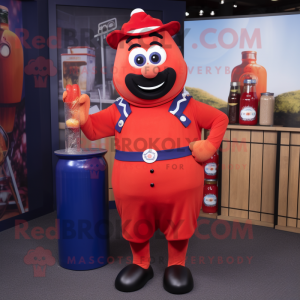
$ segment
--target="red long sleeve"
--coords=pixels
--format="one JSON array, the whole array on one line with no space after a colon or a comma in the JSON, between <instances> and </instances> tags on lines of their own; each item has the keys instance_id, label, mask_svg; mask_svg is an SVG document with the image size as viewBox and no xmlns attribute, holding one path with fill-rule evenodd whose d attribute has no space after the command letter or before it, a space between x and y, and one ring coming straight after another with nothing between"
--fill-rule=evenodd
<instances>
[{"instance_id":1,"label":"red long sleeve","mask_svg":"<svg viewBox=\"0 0 300 300\"><path fill-rule=\"evenodd\" d=\"M219 110L208 105L195 100L192 102L194 107L193 109L196 121L197 120L199 128L210 129L210 133L207 140L217 149L218 149L220 145L224 135L229 121L227 115Z\"/></svg>"},{"instance_id":2,"label":"red long sleeve","mask_svg":"<svg viewBox=\"0 0 300 300\"><path fill-rule=\"evenodd\" d=\"M82 126L81 125L81 129L88 139L93 141L98 139L115 135L115 116L117 109L114 104L110 106L110 107L92 115L89 115L87 122Z\"/></svg>"}]
</instances>

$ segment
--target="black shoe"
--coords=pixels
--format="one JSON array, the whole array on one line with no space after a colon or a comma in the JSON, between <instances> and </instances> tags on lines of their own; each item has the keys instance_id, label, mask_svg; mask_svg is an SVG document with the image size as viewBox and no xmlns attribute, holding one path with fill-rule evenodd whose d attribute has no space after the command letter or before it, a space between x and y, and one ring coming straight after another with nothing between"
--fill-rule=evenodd
<instances>
[{"instance_id":1,"label":"black shoe","mask_svg":"<svg viewBox=\"0 0 300 300\"><path fill-rule=\"evenodd\" d=\"M170 293L175 294L183 294L188 293L192 290L194 286L192 274L188 268L180 265L172 265L174 266L167 267L165 270L163 282L164 289Z\"/></svg>"},{"instance_id":2,"label":"black shoe","mask_svg":"<svg viewBox=\"0 0 300 300\"><path fill-rule=\"evenodd\" d=\"M116 278L115 282L115 286L117 290L124 292L132 292L141 289L149 280L153 278L153 270L150 264L149 269L145 269L135 264L130 264L121 270Z\"/></svg>"}]
</instances>

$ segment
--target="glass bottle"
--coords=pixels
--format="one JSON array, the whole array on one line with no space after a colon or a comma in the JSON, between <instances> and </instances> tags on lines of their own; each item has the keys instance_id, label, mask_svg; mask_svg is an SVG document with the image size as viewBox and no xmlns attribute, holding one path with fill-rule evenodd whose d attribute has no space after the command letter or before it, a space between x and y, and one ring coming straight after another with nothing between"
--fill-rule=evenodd
<instances>
[{"instance_id":1,"label":"glass bottle","mask_svg":"<svg viewBox=\"0 0 300 300\"><path fill-rule=\"evenodd\" d=\"M216 180L217 178L217 173L219 156L217 152L215 152L207 161L203 162L202 166L204 167L204 179L213 180L211 179Z\"/></svg>"},{"instance_id":2,"label":"glass bottle","mask_svg":"<svg viewBox=\"0 0 300 300\"><path fill-rule=\"evenodd\" d=\"M0 6L0 89L1 93L0 102L0 124L7 133L12 132L15 118L16 106L21 100L22 95L24 66L22 45L20 40L16 34L9 30L8 15L8 10L5 6Z\"/></svg>"},{"instance_id":3,"label":"glass bottle","mask_svg":"<svg viewBox=\"0 0 300 300\"><path fill-rule=\"evenodd\" d=\"M256 92L256 80L254 79L245 79L244 81L244 85L243 92L240 99L240 105L239 124L244 125L257 125L258 99Z\"/></svg>"},{"instance_id":4,"label":"glass bottle","mask_svg":"<svg viewBox=\"0 0 300 300\"><path fill-rule=\"evenodd\" d=\"M259 124L262 125L272 126L274 123L274 114L275 102L274 93L272 93L266 92L268 93L263 93L261 94L260 103L260 108L259 113L260 111L259 120Z\"/></svg>"},{"instance_id":5,"label":"glass bottle","mask_svg":"<svg viewBox=\"0 0 300 300\"><path fill-rule=\"evenodd\" d=\"M217 181L215 180L205 180L204 185L203 196L202 211L205 213L217 213L218 207L218 192Z\"/></svg>"},{"instance_id":6,"label":"glass bottle","mask_svg":"<svg viewBox=\"0 0 300 300\"><path fill-rule=\"evenodd\" d=\"M229 124L235 124L239 122L239 112L240 92L240 83L238 82L231 82L230 93L228 99L228 106L229 106L228 110Z\"/></svg>"},{"instance_id":7,"label":"glass bottle","mask_svg":"<svg viewBox=\"0 0 300 300\"><path fill-rule=\"evenodd\" d=\"M256 79L256 91L259 100L262 93L267 91L267 72L265 68L257 63L257 51L242 51L242 63L234 68L231 75L231 81L236 83L236 81L240 82L241 91L243 91L243 85L245 79Z\"/></svg>"}]
</instances>

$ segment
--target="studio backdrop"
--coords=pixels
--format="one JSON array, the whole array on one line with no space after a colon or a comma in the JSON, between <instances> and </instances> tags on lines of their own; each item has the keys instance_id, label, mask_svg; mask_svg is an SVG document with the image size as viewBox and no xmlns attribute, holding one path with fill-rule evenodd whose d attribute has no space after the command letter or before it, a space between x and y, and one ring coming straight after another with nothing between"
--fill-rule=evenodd
<instances>
[{"instance_id":1,"label":"studio backdrop","mask_svg":"<svg viewBox=\"0 0 300 300\"><path fill-rule=\"evenodd\" d=\"M257 87L258 93L265 92L275 93L276 100L275 109L275 125L280 125L292 127L299 127L300 122L300 83L298 74L299 66L300 35L298 29L300 25L300 13L277 15L225 18L196 19L184 21L185 32L184 47L184 55L188 68L188 76L185 89L196 99L211 105L225 112L227 111L228 99L231 81L238 81L242 83L245 78L253 78L257 80ZM244 57L252 55L256 60L257 69L254 71L250 65L242 67L242 52Z\"/></svg>"}]
</instances>

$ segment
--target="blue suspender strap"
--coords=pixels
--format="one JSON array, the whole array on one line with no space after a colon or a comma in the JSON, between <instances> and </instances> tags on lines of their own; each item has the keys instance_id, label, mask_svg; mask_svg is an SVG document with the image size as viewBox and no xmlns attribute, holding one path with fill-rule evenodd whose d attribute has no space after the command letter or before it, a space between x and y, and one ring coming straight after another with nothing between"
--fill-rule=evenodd
<instances>
[{"instance_id":1,"label":"blue suspender strap","mask_svg":"<svg viewBox=\"0 0 300 300\"><path fill-rule=\"evenodd\" d=\"M169 109L169 112L177 117L182 124L186 127L188 127L191 122L191 120L183 114L183 112L187 106L191 98L191 96L189 96L183 93L184 94L179 94L173 101Z\"/></svg>"},{"instance_id":2,"label":"blue suspender strap","mask_svg":"<svg viewBox=\"0 0 300 300\"><path fill-rule=\"evenodd\" d=\"M174 159L185 157L191 155L191 151L188 146L185 147L166 150L155 151L157 154L156 160L155 158L154 161L160 161ZM115 157L115 159L120 161L135 162L141 162L145 161L143 157L144 153L145 152L128 152L124 151L116 150Z\"/></svg>"},{"instance_id":3,"label":"blue suspender strap","mask_svg":"<svg viewBox=\"0 0 300 300\"><path fill-rule=\"evenodd\" d=\"M120 98L117 99L114 104L115 104L119 111L121 115L115 127L116 130L120 133L124 125L124 124L128 117L131 113L132 112L130 106L127 101L120 97Z\"/></svg>"}]
</instances>

